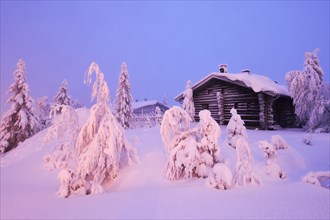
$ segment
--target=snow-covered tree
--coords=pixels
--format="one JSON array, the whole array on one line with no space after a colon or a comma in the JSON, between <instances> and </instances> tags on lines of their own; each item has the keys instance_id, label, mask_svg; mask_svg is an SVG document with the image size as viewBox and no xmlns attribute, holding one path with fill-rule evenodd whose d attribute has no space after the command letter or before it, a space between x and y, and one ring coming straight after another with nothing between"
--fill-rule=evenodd
<instances>
[{"instance_id":1,"label":"snow-covered tree","mask_svg":"<svg viewBox=\"0 0 330 220\"><path fill-rule=\"evenodd\" d=\"M71 102L71 106L75 109L81 108L85 106L81 103L80 102L78 99L72 99Z\"/></svg>"},{"instance_id":2,"label":"snow-covered tree","mask_svg":"<svg viewBox=\"0 0 330 220\"><path fill-rule=\"evenodd\" d=\"M47 132L44 138L44 142L48 143L52 141L55 143L50 153L44 156L45 167L46 166L48 170L60 169L58 176L60 183L60 188L57 194L61 197L67 197L72 193L71 184L73 172L75 165L76 160L75 155L75 146L78 134L80 129L78 116L75 110L71 106L67 105L57 105L53 106L50 114L53 119L51 127L49 127ZM58 109L61 109L61 113L57 115Z\"/></svg>"},{"instance_id":3,"label":"snow-covered tree","mask_svg":"<svg viewBox=\"0 0 330 220\"><path fill-rule=\"evenodd\" d=\"M48 97L46 96L44 96L39 98L34 102L36 102L36 106L39 111L39 113L40 123L43 128L49 127L51 123L49 116L51 109L50 105L48 101Z\"/></svg>"},{"instance_id":4,"label":"snow-covered tree","mask_svg":"<svg viewBox=\"0 0 330 220\"><path fill-rule=\"evenodd\" d=\"M192 121L195 121L194 117L195 115L195 109L193 99L193 91L191 87L191 82L189 79L186 84L186 89L183 95L184 98L183 103L183 109L188 113L191 118Z\"/></svg>"},{"instance_id":5,"label":"snow-covered tree","mask_svg":"<svg viewBox=\"0 0 330 220\"><path fill-rule=\"evenodd\" d=\"M95 194L103 192L103 187L111 182L118 175L120 164L120 160L122 148L125 147L128 163L129 164L138 160L136 149L131 147L125 138L123 129L107 104L110 98L109 91L106 81L104 80L104 76L99 67L96 63L92 63L89 68L85 77L85 82L91 84L93 72L96 74L96 79L93 84L92 99L96 98L97 103L90 108L90 115L80 132L76 144L77 166L74 172L74 179L72 182L72 186L76 191L79 188L83 189L82 191L87 194L91 193Z\"/></svg>"},{"instance_id":6,"label":"snow-covered tree","mask_svg":"<svg viewBox=\"0 0 330 220\"><path fill-rule=\"evenodd\" d=\"M200 112L200 122L195 128L189 129L191 118L186 111L179 107L175 106L165 112L161 125L160 131L167 155L167 161L165 170L167 178L171 180L182 178L190 178L195 176L202 177L207 177L214 164L219 161L220 151L217 141L220 135L220 128L219 126L210 115L209 110L204 110Z\"/></svg>"},{"instance_id":7,"label":"snow-covered tree","mask_svg":"<svg viewBox=\"0 0 330 220\"><path fill-rule=\"evenodd\" d=\"M182 177L186 178L190 178L193 174L197 167L200 155L197 148L197 143L194 136L192 136L190 130L189 132L189 127L191 119L187 112L180 107L174 106L165 112L160 128L160 132L167 156L166 168L165 169L167 179L172 180L177 179Z\"/></svg>"},{"instance_id":8,"label":"snow-covered tree","mask_svg":"<svg viewBox=\"0 0 330 220\"><path fill-rule=\"evenodd\" d=\"M319 171L315 172L310 172L308 173L302 178L303 182L315 185L320 187L323 186L323 183L327 183L328 188L329 187L330 173L330 171Z\"/></svg>"},{"instance_id":9,"label":"snow-covered tree","mask_svg":"<svg viewBox=\"0 0 330 220\"><path fill-rule=\"evenodd\" d=\"M217 123L211 116L210 110L203 110L199 112L200 121L197 128L198 129L197 134L199 145L198 143L198 148L201 155L201 159L199 167L197 171L198 175L205 177L208 175L207 168L212 166L216 163L220 161L220 148L218 144L218 138L220 137L221 133L220 127Z\"/></svg>"},{"instance_id":10,"label":"snow-covered tree","mask_svg":"<svg viewBox=\"0 0 330 220\"><path fill-rule=\"evenodd\" d=\"M304 126L310 118L317 101L318 101L319 92L323 84L323 71L320 65L317 54L319 51L319 49L315 49L313 53L309 52L306 52L305 55L304 67L303 71L291 71L286 74L286 79L288 86L289 91L293 99L293 102L295 106L295 113L299 118L300 124Z\"/></svg>"},{"instance_id":11,"label":"snow-covered tree","mask_svg":"<svg viewBox=\"0 0 330 220\"><path fill-rule=\"evenodd\" d=\"M175 147L173 141L174 140L185 131L188 131L190 124L190 117L186 111L185 111L181 108L177 106L174 106L165 112L161 125L160 130L161 137L166 151L167 152L169 153Z\"/></svg>"},{"instance_id":12,"label":"snow-covered tree","mask_svg":"<svg viewBox=\"0 0 330 220\"><path fill-rule=\"evenodd\" d=\"M159 107L157 106L155 109L156 124L159 125L160 125L162 120L163 114L163 113Z\"/></svg>"},{"instance_id":13,"label":"snow-covered tree","mask_svg":"<svg viewBox=\"0 0 330 220\"><path fill-rule=\"evenodd\" d=\"M325 83L321 88L316 98L315 105L311 113L311 115L306 125L307 131L310 132L318 133L325 132L330 132L330 84Z\"/></svg>"},{"instance_id":14,"label":"snow-covered tree","mask_svg":"<svg viewBox=\"0 0 330 220\"><path fill-rule=\"evenodd\" d=\"M271 138L271 142L274 147L275 150L286 149L290 148L289 147L289 144L285 141L283 137L279 135L273 135Z\"/></svg>"},{"instance_id":15,"label":"snow-covered tree","mask_svg":"<svg viewBox=\"0 0 330 220\"><path fill-rule=\"evenodd\" d=\"M242 120L240 115L238 114L236 109L234 108L232 108L230 112L232 115L229 122L227 126L227 139L229 146L234 147L232 148L236 149L236 143L238 139L242 137L247 139L246 127L244 125L244 121Z\"/></svg>"},{"instance_id":16,"label":"snow-covered tree","mask_svg":"<svg viewBox=\"0 0 330 220\"><path fill-rule=\"evenodd\" d=\"M14 82L10 86L7 92L8 93L12 94L6 103L11 104L11 109L6 112L5 113L1 121L0 128L0 152L4 153L9 151L16 147L21 142L30 137L34 134L41 129L39 118L39 114L35 106L35 103L29 93L29 87L26 78L26 74L25 63L21 58L17 63L17 69L13 72L14 78Z\"/></svg>"},{"instance_id":17,"label":"snow-covered tree","mask_svg":"<svg viewBox=\"0 0 330 220\"><path fill-rule=\"evenodd\" d=\"M286 149L284 148L277 148L278 145L276 145L272 144L267 141L259 141L259 146L263 151L266 158L266 174L271 175L275 177L283 179L287 178L287 174L282 170L278 162L278 159L276 150L279 149Z\"/></svg>"},{"instance_id":18,"label":"snow-covered tree","mask_svg":"<svg viewBox=\"0 0 330 220\"><path fill-rule=\"evenodd\" d=\"M50 113L52 118L52 125L48 129L43 141L44 143L48 143L56 140L55 144L52 149L51 152L44 157L44 160L49 171L58 168L62 169L67 168L72 170L74 165L73 163L75 159L75 148L77 137L79 133L80 129L78 116L75 110L71 106L67 105L54 105ZM55 114L58 112L58 108L62 110L60 114Z\"/></svg>"},{"instance_id":19,"label":"snow-covered tree","mask_svg":"<svg viewBox=\"0 0 330 220\"><path fill-rule=\"evenodd\" d=\"M125 62L123 62L121 66L121 71L119 75L117 92L116 95L116 116L118 120L124 129L130 128L130 120L132 117L132 106L131 101L132 103L131 86L129 81L129 77L127 67Z\"/></svg>"},{"instance_id":20,"label":"snow-covered tree","mask_svg":"<svg viewBox=\"0 0 330 220\"><path fill-rule=\"evenodd\" d=\"M236 153L237 155L236 170L233 182L236 185L241 185L246 186L247 184L254 183L260 184L261 182L260 181L253 172L252 169L252 165L253 159L248 142L246 140L244 137L239 137L239 138L236 143Z\"/></svg>"},{"instance_id":21,"label":"snow-covered tree","mask_svg":"<svg viewBox=\"0 0 330 220\"><path fill-rule=\"evenodd\" d=\"M223 163L218 163L216 164L215 164L207 180L207 185L208 185L217 189L226 190L230 188L232 183L232 173L228 166L227 166Z\"/></svg>"},{"instance_id":22,"label":"snow-covered tree","mask_svg":"<svg viewBox=\"0 0 330 220\"><path fill-rule=\"evenodd\" d=\"M71 105L71 98L69 94L68 84L67 80L63 80L60 87L59 88L57 93L55 97L54 96L54 101L55 105L61 106L64 105ZM61 112L61 108L59 108L57 113L59 113Z\"/></svg>"}]
</instances>

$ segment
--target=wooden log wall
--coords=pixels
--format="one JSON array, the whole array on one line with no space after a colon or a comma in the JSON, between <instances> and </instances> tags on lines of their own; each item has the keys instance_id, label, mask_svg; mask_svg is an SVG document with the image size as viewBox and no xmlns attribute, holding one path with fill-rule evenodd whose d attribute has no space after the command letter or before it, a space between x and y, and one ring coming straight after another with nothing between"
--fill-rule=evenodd
<instances>
[{"instance_id":1,"label":"wooden log wall","mask_svg":"<svg viewBox=\"0 0 330 220\"><path fill-rule=\"evenodd\" d=\"M231 117L230 110L235 107L242 118L245 122L246 126L251 127L259 127L260 122L259 121L259 102L258 97L255 92L251 89L216 79L212 79L201 88L194 91L195 116L195 120L199 121L198 113L204 108L202 107L208 107L211 113L211 115L219 124L220 122L219 109L217 99L217 92L222 92L223 102L223 120L226 125Z\"/></svg>"}]
</instances>

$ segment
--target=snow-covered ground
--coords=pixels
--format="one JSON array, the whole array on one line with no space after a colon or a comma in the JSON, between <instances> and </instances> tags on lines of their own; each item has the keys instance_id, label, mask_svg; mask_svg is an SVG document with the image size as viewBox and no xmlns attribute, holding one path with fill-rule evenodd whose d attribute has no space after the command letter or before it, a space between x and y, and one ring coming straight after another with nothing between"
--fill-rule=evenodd
<instances>
[{"instance_id":1,"label":"snow-covered ground","mask_svg":"<svg viewBox=\"0 0 330 220\"><path fill-rule=\"evenodd\" d=\"M127 138L138 150L140 162L131 166L122 167L110 190L103 194L86 196L72 196L67 199L60 198L55 195L60 185L57 179L57 171L49 172L43 166L43 156L50 152L51 144L43 144L42 140L47 131L42 131L35 135L1 158L1 196L0 205L1 219L120 219L124 218L141 219L169 218L200 219L230 219L234 218L243 219L330 219L330 189L305 183L301 179L310 171L330 171L329 134L315 134L312 140L313 146L303 144L304 131L300 129L289 129L273 131L267 131L247 130L248 138L254 160L253 169L262 181L262 185L250 185L246 187L235 187L228 190L216 190L205 185L206 180L197 178L175 181L167 181L163 172L166 157L159 132L159 127L126 130ZM279 163L282 168L288 175L287 179L278 179L265 175L265 158L257 143L261 140L271 141L271 135L280 134L290 145L289 149L278 151ZM226 144L226 126L221 126L221 137L219 141L221 152L221 156L234 173L236 158L236 150ZM88 115L88 109L79 109L80 123L84 122Z\"/></svg>"}]
</instances>

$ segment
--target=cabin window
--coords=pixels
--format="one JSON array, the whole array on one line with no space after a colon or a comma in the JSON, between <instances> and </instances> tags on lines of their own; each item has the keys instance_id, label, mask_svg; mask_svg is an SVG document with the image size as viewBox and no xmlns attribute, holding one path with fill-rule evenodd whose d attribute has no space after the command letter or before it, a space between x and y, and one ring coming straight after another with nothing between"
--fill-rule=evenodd
<instances>
[{"instance_id":1,"label":"cabin window","mask_svg":"<svg viewBox=\"0 0 330 220\"><path fill-rule=\"evenodd\" d=\"M209 107L209 104L202 104L202 110L207 109L208 111Z\"/></svg>"},{"instance_id":2,"label":"cabin window","mask_svg":"<svg viewBox=\"0 0 330 220\"><path fill-rule=\"evenodd\" d=\"M208 89L207 92L207 94L211 94L213 91L213 89Z\"/></svg>"}]
</instances>

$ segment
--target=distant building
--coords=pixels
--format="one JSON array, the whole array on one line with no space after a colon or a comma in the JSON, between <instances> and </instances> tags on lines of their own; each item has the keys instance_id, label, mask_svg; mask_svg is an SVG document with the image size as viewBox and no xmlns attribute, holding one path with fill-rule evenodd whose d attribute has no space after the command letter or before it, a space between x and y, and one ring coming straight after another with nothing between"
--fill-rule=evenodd
<instances>
[{"instance_id":1,"label":"distant building","mask_svg":"<svg viewBox=\"0 0 330 220\"><path fill-rule=\"evenodd\" d=\"M264 129L274 129L275 125L279 125L282 127L295 127L296 118L294 111L293 101L288 91L286 86L278 84L272 80L265 76L250 73L248 69L236 74L228 73L228 66L224 64L220 66L219 73L215 72L208 75L192 86L193 92L193 99L195 107L195 120L199 121L198 112L204 109L210 110L212 116L219 124L228 124L231 117L230 110L234 107L245 122L246 126L249 127ZM174 99L182 103L183 99L183 91Z\"/></svg>"},{"instance_id":2,"label":"distant building","mask_svg":"<svg viewBox=\"0 0 330 220\"><path fill-rule=\"evenodd\" d=\"M155 100L149 100L145 101L140 101L132 102L133 115L134 114L147 114L153 112L155 112L155 110L157 106L161 109L162 112L166 112L165 111L170 108L169 107L162 103Z\"/></svg>"}]
</instances>

